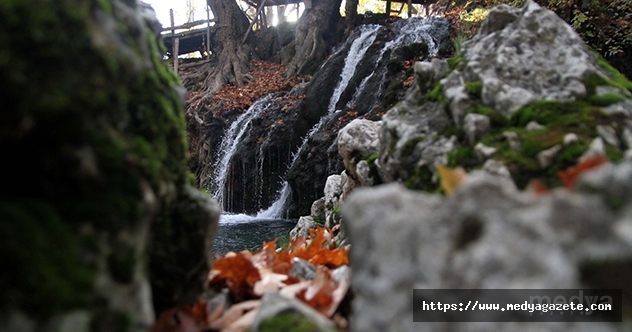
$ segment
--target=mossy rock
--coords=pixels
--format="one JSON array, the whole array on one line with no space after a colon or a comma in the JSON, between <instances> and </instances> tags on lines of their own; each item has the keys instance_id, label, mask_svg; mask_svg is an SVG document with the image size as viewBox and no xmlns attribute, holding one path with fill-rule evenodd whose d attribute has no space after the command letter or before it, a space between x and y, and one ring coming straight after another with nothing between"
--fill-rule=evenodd
<instances>
[{"instance_id":1,"label":"mossy rock","mask_svg":"<svg viewBox=\"0 0 632 332\"><path fill-rule=\"evenodd\" d=\"M282 313L262 321L259 326L259 331L262 332L319 332L321 331L318 326L301 315L293 313Z\"/></svg>"},{"instance_id":2,"label":"mossy rock","mask_svg":"<svg viewBox=\"0 0 632 332\"><path fill-rule=\"evenodd\" d=\"M142 13L140 2L91 0L65 1L41 0L9 0L0 2L0 101L0 146L10 159L4 170L15 180L0 189L1 232L11 234L10 241L2 241L0 249L9 259L11 274L0 277L0 292L7 295L0 300L0 325L7 311L18 310L42 324L54 316L76 309L92 311L96 322L96 307L130 318L130 326L148 325L153 319L151 313L134 311L133 306L150 300L149 294L131 296L129 301L121 301L121 292L109 290L106 284L128 289L147 285L147 243L151 226L154 231L170 228L169 224L191 222L203 229L213 219L201 201L191 216L176 213L193 178L187 168L188 149L183 111L182 91L179 80L162 59L163 48L157 28L158 23ZM164 234L162 246L171 246L172 238ZM196 264L205 259L198 251ZM105 283L95 284L97 277Z\"/></svg>"}]
</instances>

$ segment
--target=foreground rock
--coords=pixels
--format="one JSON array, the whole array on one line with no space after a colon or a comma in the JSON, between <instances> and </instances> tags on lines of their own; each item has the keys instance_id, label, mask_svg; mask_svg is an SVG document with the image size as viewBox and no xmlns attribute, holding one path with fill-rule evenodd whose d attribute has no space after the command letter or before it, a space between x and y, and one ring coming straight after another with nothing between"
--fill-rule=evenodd
<instances>
[{"instance_id":1,"label":"foreground rock","mask_svg":"<svg viewBox=\"0 0 632 332\"><path fill-rule=\"evenodd\" d=\"M0 233L4 234L0 247L4 257L0 288L0 331L146 331L154 321L155 313L199 291L208 267L204 253L214 234L219 211L217 205L189 185L191 178L186 166L187 148L182 107L182 91L175 76L162 61L158 32L159 25L153 13L135 1L86 1L48 2L42 7L28 1L0 2L0 86L1 122L0 146L5 155L5 174L14 180L4 184L0 190Z\"/></svg>"},{"instance_id":2,"label":"foreground rock","mask_svg":"<svg viewBox=\"0 0 632 332\"><path fill-rule=\"evenodd\" d=\"M411 290L415 288L433 289L452 288L486 289L609 288L629 289L625 282L630 278L628 266L632 256L632 161L615 166L610 164L584 176L577 191L557 190L550 194L537 196L533 193L518 191L509 179L475 171L451 197L444 197L411 191L397 184L391 184L372 189L357 189L343 208L346 229L351 243L352 286L354 294L352 331L412 331L422 329L426 331L596 331L624 331L624 326L611 324L543 323L518 324L503 323L412 323ZM598 266L609 266L607 272L599 272Z\"/></svg>"}]
</instances>

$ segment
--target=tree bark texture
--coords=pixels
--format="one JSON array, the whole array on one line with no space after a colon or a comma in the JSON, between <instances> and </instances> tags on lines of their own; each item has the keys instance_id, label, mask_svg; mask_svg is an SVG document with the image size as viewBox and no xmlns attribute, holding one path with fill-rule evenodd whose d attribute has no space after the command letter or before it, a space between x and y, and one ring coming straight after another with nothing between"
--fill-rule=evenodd
<instances>
[{"instance_id":1,"label":"tree bark texture","mask_svg":"<svg viewBox=\"0 0 632 332\"><path fill-rule=\"evenodd\" d=\"M323 35L329 31L333 23L335 23L339 17L339 11L341 0L314 0L312 8L305 11L301 17L295 31L295 54L287 67L286 77L311 73L317 68L318 64L324 60L327 55L328 46Z\"/></svg>"},{"instance_id":2,"label":"tree bark texture","mask_svg":"<svg viewBox=\"0 0 632 332\"><path fill-rule=\"evenodd\" d=\"M251 69L249 64L250 58L250 46L246 43L242 43L242 39L250 25L248 19L238 6L235 0L208 0L208 4L213 12L216 22L216 35L217 45L215 45L214 53L217 57L217 61L214 68L208 76L205 82L207 92L214 93L221 88L223 84L229 84L237 86L242 86L253 80L252 76L248 74Z\"/></svg>"}]
</instances>

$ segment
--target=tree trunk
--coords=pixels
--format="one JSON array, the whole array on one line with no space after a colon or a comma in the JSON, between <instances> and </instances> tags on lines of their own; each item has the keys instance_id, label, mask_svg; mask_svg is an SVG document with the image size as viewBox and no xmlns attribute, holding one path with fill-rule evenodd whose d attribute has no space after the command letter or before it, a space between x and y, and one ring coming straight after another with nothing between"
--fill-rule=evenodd
<instances>
[{"instance_id":1,"label":"tree trunk","mask_svg":"<svg viewBox=\"0 0 632 332\"><path fill-rule=\"evenodd\" d=\"M351 33L358 24L358 16L357 14L358 0L346 0L345 9L345 16L347 24L347 35Z\"/></svg>"},{"instance_id":2,"label":"tree trunk","mask_svg":"<svg viewBox=\"0 0 632 332\"><path fill-rule=\"evenodd\" d=\"M214 65L214 69L210 73L205 81L206 90L208 94L213 94L222 87L224 83L238 86L242 86L253 80L253 77L248 73L251 69L249 64L250 58L250 49L248 43L242 43L242 39L250 25L248 19L238 6L235 0L208 0L208 4L213 12L216 22L216 43L214 52L217 56L217 60Z\"/></svg>"},{"instance_id":3,"label":"tree trunk","mask_svg":"<svg viewBox=\"0 0 632 332\"><path fill-rule=\"evenodd\" d=\"M327 33L340 16L339 11L341 0L312 0L313 8L305 10L298 23L295 32L295 54L288 66L286 73L286 77L311 73L316 70L318 65L324 60L327 55L328 46L324 38L324 34Z\"/></svg>"},{"instance_id":4,"label":"tree trunk","mask_svg":"<svg viewBox=\"0 0 632 332\"><path fill-rule=\"evenodd\" d=\"M286 22L287 20L287 19L285 15L286 6L285 5L281 5L276 7L277 24L279 25Z\"/></svg>"}]
</instances>

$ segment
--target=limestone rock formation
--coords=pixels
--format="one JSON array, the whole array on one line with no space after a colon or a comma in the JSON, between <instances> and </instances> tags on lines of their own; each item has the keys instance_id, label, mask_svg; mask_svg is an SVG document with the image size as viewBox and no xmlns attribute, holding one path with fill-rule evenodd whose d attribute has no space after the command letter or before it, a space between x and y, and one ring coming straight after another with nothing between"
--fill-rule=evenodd
<instances>
[{"instance_id":1,"label":"limestone rock formation","mask_svg":"<svg viewBox=\"0 0 632 332\"><path fill-rule=\"evenodd\" d=\"M4 256L0 287L0 331L147 331L154 320L155 313L200 290L207 262L204 252L211 244L219 212L217 205L190 185L191 176L186 167L187 148L183 110L183 91L176 76L163 61L158 22L153 13L137 1L83 1L4 1L0 3L0 118L0 145L5 157L5 174L14 180L4 184L0 190L0 249Z\"/></svg>"},{"instance_id":2,"label":"limestone rock formation","mask_svg":"<svg viewBox=\"0 0 632 332\"><path fill-rule=\"evenodd\" d=\"M629 276L625 267L632 258L632 201L632 161L627 161L616 166L609 164L584 176L577 191L571 192L561 189L545 196L518 191L509 179L478 171L471 174L453 196L444 197L411 191L398 184L390 184L370 189L358 188L343 207L344 224L351 243L352 286L355 292L353 331L410 331L423 329L429 331L560 331L564 330L593 331L600 328L606 331L624 331L624 326L603 324L547 323L523 325L508 323L412 323L411 288L439 289L443 288L498 289L510 288L529 289L600 287L629 289L624 282ZM589 266L614 266L610 272L600 273Z\"/></svg>"}]
</instances>

